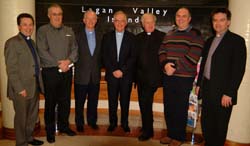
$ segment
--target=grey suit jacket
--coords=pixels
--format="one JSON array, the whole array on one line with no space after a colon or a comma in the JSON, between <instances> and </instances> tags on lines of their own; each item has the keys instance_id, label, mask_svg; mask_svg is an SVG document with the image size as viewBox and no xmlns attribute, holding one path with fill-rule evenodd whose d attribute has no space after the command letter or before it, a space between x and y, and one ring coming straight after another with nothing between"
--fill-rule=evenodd
<instances>
[{"instance_id":1,"label":"grey suit jacket","mask_svg":"<svg viewBox=\"0 0 250 146\"><path fill-rule=\"evenodd\" d=\"M15 36L7 40L5 44L5 48L4 53L5 57L6 69L8 78L7 95L10 99L14 99L19 93L25 89L27 93L27 99L35 97L36 89L37 91L37 86L35 74L35 63L31 52L29 47L24 39L21 35L20 33ZM39 75L39 80L40 88L42 92L44 91L43 84L41 76L41 72ZM37 56L38 62L40 66L40 64L39 57ZM34 48L36 46L33 40L32 40ZM37 55L37 51L36 54Z\"/></svg>"}]
</instances>

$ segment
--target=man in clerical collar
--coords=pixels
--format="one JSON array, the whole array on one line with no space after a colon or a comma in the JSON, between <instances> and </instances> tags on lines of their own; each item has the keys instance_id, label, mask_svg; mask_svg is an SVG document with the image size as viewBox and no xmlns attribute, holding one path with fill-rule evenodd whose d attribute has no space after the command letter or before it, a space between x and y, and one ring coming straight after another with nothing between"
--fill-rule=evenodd
<instances>
[{"instance_id":1,"label":"man in clerical collar","mask_svg":"<svg viewBox=\"0 0 250 146\"><path fill-rule=\"evenodd\" d=\"M106 79L108 87L109 112L109 117L110 125L107 130L110 132L114 131L117 126L117 122L118 122L117 118L118 99L120 99L121 111L121 126L125 132L130 132L130 129L128 123L129 106L131 89L134 76L135 56L136 54L134 45L135 37L132 33L125 30L127 23L127 18L126 14L122 11L117 11L114 15L114 22L113 22L115 30L107 33L103 37L102 43L103 59L106 71L105 79Z\"/></svg>"},{"instance_id":2,"label":"man in clerical collar","mask_svg":"<svg viewBox=\"0 0 250 146\"><path fill-rule=\"evenodd\" d=\"M226 8L219 8L214 10L211 14L212 21L212 25L215 32L215 35L211 37L206 41L202 55L202 60L201 62L199 75L197 83L196 92L202 99L202 109L201 120L202 132L205 142L205 146L224 146L227 134L228 126L233 108L237 103L237 93L243 77L245 72L247 54L246 51L246 47L244 38L230 31L229 28L231 21L231 12Z\"/></svg>"},{"instance_id":3,"label":"man in clerical collar","mask_svg":"<svg viewBox=\"0 0 250 146\"><path fill-rule=\"evenodd\" d=\"M154 135L153 124L153 114L152 107L154 94L158 88L161 84L162 80L162 74L159 62L158 56L158 52L163 39L166 34L156 29L155 30L156 20L156 16L150 13L147 13L142 16L141 21L144 31L136 35L136 48L137 52L136 59L136 80L138 92L139 103L141 115L142 125L142 130L141 128L142 133L139 135L138 140L142 141L149 140Z\"/></svg>"},{"instance_id":4,"label":"man in clerical collar","mask_svg":"<svg viewBox=\"0 0 250 146\"><path fill-rule=\"evenodd\" d=\"M99 93L100 86L101 70L101 36L100 32L95 29L97 21L97 16L95 12L91 10L89 10L84 13L83 19L81 24L75 32L76 36L76 40L79 48L78 50L79 58L75 65L74 83L75 99L75 117L76 127L78 132L84 132L84 111L83 109L86 99L88 99L87 106L87 122L90 127L95 130L99 128L97 124L97 109Z\"/></svg>"},{"instance_id":5,"label":"man in clerical collar","mask_svg":"<svg viewBox=\"0 0 250 146\"><path fill-rule=\"evenodd\" d=\"M37 55L35 42L30 38L33 32L34 28L34 19L30 14L26 13L21 13L17 18L18 30L19 28L19 34L7 40L5 44L5 48L4 52L6 65L6 69L8 78L8 88L7 92L8 96L13 102L14 110L15 110L14 125L16 140L16 146L28 146L28 144L35 145L41 145L44 143L41 141L33 138L33 133L38 116L39 104L39 92L43 92L43 87L40 69L40 61Z\"/></svg>"}]
</instances>

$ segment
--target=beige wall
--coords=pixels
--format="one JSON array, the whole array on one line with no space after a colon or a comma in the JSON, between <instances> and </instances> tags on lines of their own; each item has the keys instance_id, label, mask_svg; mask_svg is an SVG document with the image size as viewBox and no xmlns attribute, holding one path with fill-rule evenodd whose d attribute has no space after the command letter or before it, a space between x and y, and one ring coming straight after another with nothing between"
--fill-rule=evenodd
<instances>
[{"instance_id":1,"label":"beige wall","mask_svg":"<svg viewBox=\"0 0 250 146\"><path fill-rule=\"evenodd\" d=\"M1 0L0 3L0 30L1 34L0 41L0 70L0 93L1 101L2 107L1 105L3 117L3 126L6 128L13 128L13 122L14 112L13 108L12 103L7 97L7 92L6 94L7 88L7 77L5 69L4 52L4 44L7 39L17 34L18 32L16 20L16 18L19 14L24 12L32 14L35 18L35 0Z\"/></svg>"},{"instance_id":2,"label":"beige wall","mask_svg":"<svg viewBox=\"0 0 250 146\"><path fill-rule=\"evenodd\" d=\"M229 8L232 12L232 16L230 30L240 35L245 38L247 49L247 60L246 71L241 85L238 94L238 105L234 106L229 125L228 133L227 138L229 140L240 143L250 143L250 105L249 107L250 101L250 95L249 91L250 87L250 58L249 60L250 52L250 12L249 8L250 4L250 0L229 0Z\"/></svg>"}]
</instances>

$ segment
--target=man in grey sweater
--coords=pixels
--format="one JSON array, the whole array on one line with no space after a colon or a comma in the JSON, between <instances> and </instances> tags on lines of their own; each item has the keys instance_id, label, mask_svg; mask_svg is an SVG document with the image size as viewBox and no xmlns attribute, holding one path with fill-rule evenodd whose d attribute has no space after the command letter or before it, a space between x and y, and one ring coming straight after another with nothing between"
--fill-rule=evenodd
<instances>
[{"instance_id":1,"label":"man in grey sweater","mask_svg":"<svg viewBox=\"0 0 250 146\"><path fill-rule=\"evenodd\" d=\"M70 112L70 101L72 78L72 71L70 67L73 63L77 61L78 56L77 49L78 48L75 39L74 33L70 27L65 26L62 24L63 12L61 6L57 4L52 4L48 9L48 16L50 20L50 23L40 27L37 33L37 39L38 53L41 59L42 73L45 89L45 112L44 116L47 136L47 142L51 143L55 142L55 108L58 104L58 128L61 133L65 133L70 136L75 135L75 132L70 129L68 120Z\"/></svg>"}]
</instances>

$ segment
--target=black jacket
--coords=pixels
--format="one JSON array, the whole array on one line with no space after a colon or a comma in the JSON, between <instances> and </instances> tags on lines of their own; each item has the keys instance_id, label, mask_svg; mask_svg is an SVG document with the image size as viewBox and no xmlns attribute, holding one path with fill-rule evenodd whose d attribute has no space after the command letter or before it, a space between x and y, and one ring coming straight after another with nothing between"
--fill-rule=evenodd
<instances>
[{"instance_id":1,"label":"black jacket","mask_svg":"<svg viewBox=\"0 0 250 146\"><path fill-rule=\"evenodd\" d=\"M134 77L135 63L136 56L135 43L135 36L131 32L125 31L121 45L119 57L119 63L117 60L117 51L116 40L115 31L114 31L104 34L102 41L102 52L104 64L106 71L105 79L108 81L112 78L113 78L113 72L118 69L122 71L123 73L123 78L127 80L132 82Z\"/></svg>"},{"instance_id":2,"label":"black jacket","mask_svg":"<svg viewBox=\"0 0 250 146\"><path fill-rule=\"evenodd\" d=\"M224 94L228 96L232 97L233 104L237 104L237 93L245 71L246 59L246 49L245 40L240 36L234 33L227 31L216 49L212 57L211 65L210 78L210 83L211 87L210 94L205 96L209 97L214 100L215 104L221 105L221 98ZM213 36L206 41L203 51L202 56L202 60L197 84L202 87L202 83L203 74L206 61L207 57L212 41L215 36ZM201 89L201 98L202 96L202 88ZM209 99L203 99L205 101Z\"/></svg>"},{"instance_id":3,"label":"black jacket","mask_svg":"<svg viewBox=\"0 0 250 146\"><path fill-rule=\"evenodd\" d=\"M157 87L161 85L163 72L162 71L160 67L159 60L159 56L158 54L160 46L165 35L166 34L160 31L156 30L155 31L150 34L152 35L147 35L146 31L139 33L136 37L136 48L137 52L136 67L136 83L146 85L152 87Z\"/></svg>"}]
</instances>

